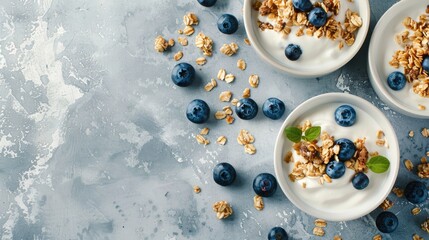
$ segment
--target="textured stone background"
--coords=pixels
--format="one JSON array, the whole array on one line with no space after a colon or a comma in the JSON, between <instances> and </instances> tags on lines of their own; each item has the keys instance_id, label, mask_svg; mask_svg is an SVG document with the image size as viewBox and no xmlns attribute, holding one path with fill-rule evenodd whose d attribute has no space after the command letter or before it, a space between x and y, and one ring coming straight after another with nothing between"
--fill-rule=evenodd
<instances>
[{"instance_id":1,"label":"textured stone background","mask_svg":"<svg viewBox=\"0 0 429 240\"><path fill-rule=\"evenodd\" d=\"M277 225L283 226L293 239L319 239L311 235L314 218L299 211L278 191L274 197L265 200L266 208L260 213L253 208L251 180L260 172L273 172L272 155L276 135L282 121L271 121L259 114L256 119L247 122L238 120L231 126L211 119L207 126L211 128L209 138L213 143L204 147L195 143L194 136L202 128L185 120L184 110L188 102L195 98L205 99L214 111L224 106L216 99L220 92L230 88L238 97L247 85L247 77L252 73L260 74L260 87L252 90L252 96L260 105L268 97L274 96L285 100L288 113L301 102L313 96L328 92L348 92L365 98L383 111L393 124L400 142L402 159L409 158L416 164L429 146L428 141L419 134L413 139L407 138L407 131L429 127L428 120L416 120L394 112L380 101L371 88L366 72L367 42L356 57L342 69L320 79L300 80L288 77L262 62L251 48L243 43L245 32L242 23L238 32L231 36L221 35L216 28L216 18L226 11L242 18L242 1L218 0L218 4L210 9L201 7L194 0L134 1L72 0L0 0L0 239L265 239L270 228ZM175 46L172 51L162 54L154 53L153 41L156 36L177 37L177 29L182 28L182 16L189 11L195 12L201 20L195 31L203 31L214 39L216 52L205 66L197 67L198 82L189 88L178 88L170 82L170 72L175 63L172 59L174 53L183 48L185 61L192 62L200 55L191 36L189 47ZM393 235L383 235L383 239L410 239L413 233L428 237L418 226L428 215L427 203L419 216L411 216L412 205L390 194L395 206L391 209L400 219L400 227ZM377 232L374 219L380 209L356 221L328 223L326 240L340 233L344 239L371 239ZM220 161L232 162L238 173L238 179L232 187L220 187L212 182L211 168ZM231 86L221 82L213 92L205 93L202 86L222 67L236 75L237 79ZM257 155L246 155L235 141L238 130L246 128L256 137ZM217 200L228 200L233 206L235 214L225 221L217 221L210 205ZM377 20L395 1L371 1L371 32ZM217 53L221 45L233 41L240 44L239 54L229 58ZM402 187L416 177L402 166L396 185ZM237 58L244 58L248 64L247 71L241 72L235 66ZM230 141L223 147L214 143L218 135L226 135ZM192 185L200 185L203 191L197 195L192 192Z\"/></svg>"}]
</instances>

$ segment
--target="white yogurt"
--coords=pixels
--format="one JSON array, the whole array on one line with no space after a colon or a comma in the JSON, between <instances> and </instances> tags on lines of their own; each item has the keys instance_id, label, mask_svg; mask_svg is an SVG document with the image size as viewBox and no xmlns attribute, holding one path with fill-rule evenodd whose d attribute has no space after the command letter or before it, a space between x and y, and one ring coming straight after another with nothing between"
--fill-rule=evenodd
<instances>
[{"instance_id":1,"label":"white yogurt","mask_svg":"<svg viewBox=\"0 0 429 240\"><path fill-rule=\"evenodd\" d=\"M386 183L389 174L389 170L384 173L378 174L368 171L367 175L370 181L368 187L362 190L356 190L352 185L351 180L355 172L351 169L347 169L345 175L338 179L333 179L331 183L325 183L321 186L318 182L318 177L314 178L305 178L289 184L292 192L305 203L311 206L317 206L318 209L326 209L332 212L341 212L345 209L349 209L365 202L370 198L376 196ZM379 155L387 156L388 148L375 145L377 131L383 129L373 117L365 112L361 109L353 106L357 115L356 123L350 127L344 127L340 126L335 122L334 113L336 108L342 104L324 104L317 108L316 112L308 112L299 118L294 124L296 126L304 123L305 120L310 120L313 126L321 126L322 132L326 131L336 139L343 138L347 138L353 141L359 138L366 138L365 145L370 153L378 150ZM294 165L293 163L285 164L287 175L291 173ZM299 157L296 152L292 150L294 161L299 161ZM302 183L306 183L306 188L302 188Z\"/></svg>"},{"instance_id":2,"label":"white yogurt","mask_svg":"<svg viewBox=\"0 0 429 240\"><path fill-rule=\"evenodd\" d=\"M397 34L402 32L406 30L402 23L405 18L409 16L415 20L417 20L419 15L423 14L425 7L422 8L414 9L402 12L393 18L389 24L389 25L394 27L388 27L383 30L383 35L385 39L383 46L386 50L383 50L383 63L379 66L382 68L380 72L382 73L381 77L385 87L388 91L392 97L406 106L410 109L417 110L429 115L429 97L422 97L417 94L413 92L412 86L409 82L402 90L395 91L390 88L387 83L387 79L388 75L394 71L404 72L403 66L397 69L392 67L389 63L391 60L394 53L398 50L403 49L401 46L396 43L394 39ZM427 108L424 110L419 110L418 105L421 104ZM425 6L428 4L421 4Z\"/></svg>"},{"instance_id":3,"label":"white yogurt","mask_svg":"<svg viewBox=\"0 0 429 240\"><path fill-rule=\"evenodd\" d=\"M299 30L297 26L293 26L290 34L284 37L283 34L268 29L263 31L259 29L256 33L258 39L264 49L280 63L289 67L292 68L304 71L308 70L311 71L315 68L323 68L324 66L327 68L332 65L332 61L337 61L344 55L348 55L351 48L344 44L344 46L340 51L339 46L339 39L335 40L331 40L325 37L318 38L316 37L306 35L304 29L304 35L297 37L295 33ZM301 57L296 61L291 61L287 59L284 52L287 45L292 43L301 46L302 53ZM341 1L340 13L335 17L337 21L344 22L345 16L347 9L357 12L357 7L355 4L348 1ZM258 14L258 19L263 22L267 22L274 23L266 18L268 17L263 17ZM313 3L317 1L312 0Z\"/></svg>"}]
</instances>

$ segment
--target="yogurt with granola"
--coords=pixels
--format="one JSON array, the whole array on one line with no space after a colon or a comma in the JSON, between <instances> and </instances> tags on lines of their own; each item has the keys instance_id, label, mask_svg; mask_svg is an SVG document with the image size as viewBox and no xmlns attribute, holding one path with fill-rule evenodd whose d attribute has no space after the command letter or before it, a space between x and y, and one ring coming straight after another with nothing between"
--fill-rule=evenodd
<instances>
[{"instance_id":1,"label":"yogurt with granola","mask_svg":"<svg viewBox=\"0 0 429 240\"><path fill-rule=\"evenodd\" d=\"M366 169L365 163L359 165L357 160L350 163L345 162L346 168L344 175L336 179L332 179L327 176L324 169L318 172L315 161L303 166L307 172L304 177L297 174L297 167L307 161L308 157L303 157L302 146L297 148L295 143L291 148L285 150L285 161L283 164L289 177L287 181L291 181L289 185L292 192L304 202L310 206L316 205L322 209L326 208L331 212L338 212L355 207L363 202L368 201L368 198L376 198L379 192L387 182L389 170L383 173L375 173L370 170ZM335 154L330 156L324 153L324 146L330 145L334 152L338 151L331 145L325 143L330 140L334 140L342 138L346 138L355 142L356 148L356 160L359 155L365 156L364 151L367 151L366 158L362 161L366 161L373 155L380 155L387 156L389 149L389 145L382 131L383 127L370 115L360 108L353 107L356 112L357 120L352 126L348 127L339 126L333 117L335 110L342 104L324 104L317 108L316 112L308 112L297 119L294 125L306 128L305 125L311 123L312 126L320 126L322 132L319 138L313 142L316 146L320 146L320 161L325 161L324 156L326 156L328 161L335 158ZM365 173L369 179L369 184L362 190L355 189L351 182L356 173L361 171ZM317 172L314 176L310 172ZM309 149L308 144L305 148Z\"/></svg>"},{"instance_id":2,"label":"yogurt with granola","mask_svg":"<svg viewBox=\"0 0 429 240\"><path fill-rule=\"evenodd\" d=\"M257 5L253 7L259 11L252 11L253 18L259 28L256 32L256 36L264 49L277 61L281 64L302 71L311 70L315 68L331 68L332 61L340 59L343 55L347 55L355 41L357 32L362 25L362 20L358 13L358 2L343 1L337 0L311 1L313 5L325 9L328 15L328 19L325 25L319 28L314 27L309 21L306 13L295 10L291 0L280 1L264 0L261 6ZM285 55L285 48L290 43L299 45L303 52L297 61L290 61Z\"/></svg>"}]
</instances>

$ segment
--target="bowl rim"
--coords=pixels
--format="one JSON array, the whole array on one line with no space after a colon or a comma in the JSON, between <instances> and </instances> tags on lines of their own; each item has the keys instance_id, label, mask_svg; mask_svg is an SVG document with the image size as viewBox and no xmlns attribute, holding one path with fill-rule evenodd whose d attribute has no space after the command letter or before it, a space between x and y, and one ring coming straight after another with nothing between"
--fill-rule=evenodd
<instances>
[{"instance_id":1,"label":"bowl rim","mask_svg":"<svg viewBox=\"0 0 429 240\"><path fill-rule=\"evenodd\" d=\"M315 217L331 221L344 221L353 220L368 214L375 209L386 199L394 185L399 171L400 161L400 152L399 145L396 134L390 122L380 110L366 100L354 95L346 93L326 93L311 98L303 102L292 111L283 123L280 129L276 139L274 151L274 170L278 183L283 192L289 200L291 202L302 211ZM284 179L283 166L283 156L284 130L286 126L297 120L300 116L300 112L304 112L320 104L335 103L333 102L349 103L360 108L377 115L383 123L383 131L392 137L389 141L390 150L395 158L394 160L390 159L390 171L389 175L390 181L384 189L384 193L375 203L369 204L365 211L349 213L328 213L315 209L317 208L306 209L304 204L299 198L295 198L294 194L288 194L289 188L286 177Z\"/></svg>"},{"instance_id":2,"label":"bowl rim","mask_svg":"<svg viewBox=\"0 0 429 240\"><path fill-rule=\"evenodd\" d=\"M368 52L368 62L367 66L368 76L373 87L378 96L379 97L392 108L398 112L408 116L418 118L429 119L429 114L423 112L419 110L410 109L405 105L393 97L382 83L382 79L377 69L375 60L374 56L377 50L380 45L380 40L383 36L382 31L396 15L397 13L408 10L408 7L414 5L410 5L410 2L417 3L413 0L403 0L396 3L389 8L382 16L377 23L372 33L369 45Z\"/></svg>"},{"instance_id":3,"label":"bowl rim","mask_svg":"<svg viewBox=\"0 0 429 240\"><path fill-rule=\"evenodd\" d=\"M279 70L289 75L296 77L305 78L309 78L320 77L326 75L335 71L339 69L349 62L359 51L364 43L369 30L370 20L370 7L369 0L363 0L358 3L365 5L363 6L364 12L359 13L363 20L363 24L359 31L359 32L363 31L363 34L358 34L358 35L353 46L357 46L341 61L337 61L338 63L332 65L332 66L312 72L308 71L299 71L292 68L287 67L279 63L272 58L260 45L258 41L253 28L252 13L253 10L252 5L253 0L244 0L243 7L243 20L247 36L249 39L253 48L257 53L265 62Z\"/></svg>"}]
</instances>

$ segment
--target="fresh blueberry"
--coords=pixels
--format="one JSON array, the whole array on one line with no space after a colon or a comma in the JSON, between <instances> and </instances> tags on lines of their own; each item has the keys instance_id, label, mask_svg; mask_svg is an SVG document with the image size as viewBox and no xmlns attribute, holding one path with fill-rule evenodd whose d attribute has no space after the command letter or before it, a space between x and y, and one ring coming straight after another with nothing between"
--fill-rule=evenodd
<instances>
[{"instance_id":1,"label":"fresh blueberry","mask_svg":"<svg viewBox=\"0 0 429 240\"><path fill-rule=\"evenodd\" d=\"M365 173L359 172L353 177L352 182L353 185L355 189L360 190L361 190L367 187L369 183L369 179Z\"/></svg>"},{"instance_id":2,"label":"fresh blueberry","mask_svg":"<svg viewBox=\"0 0 429 240\"><path fill-rule=\"evenodd\" d=\"M253 188L256 194L263 197L268 197L272 196L275 192L277 188L277 182L274 176L268 173L262 173L258 175L254 178L253 184Z\"/></svg>"},{"instance_id":3,"label":"fresh blueberry","mask_svg":"<svg viewBox=\"0 0 429 240\"><path fill-rule=\"evenodd\" d=\"M343 162L334 160L328 163L326 169L326 173L329 177L333 179L337 179L343 176L346 170L345 164Z\"/></svg>"},{"instance_id":4,"label":"fresh blueberry","mask_svg":"<svg viewBox=\"0 0 429 240\"><path fill-rule=\"evenodd\" d=\"M172 71L171 78L174 84L181 87L185 87L190 85L193 81L193 80L195 73L195 69L190 64L186 63L179 63L174 67Z\"/></svg>"},{"instance_id":5,"label":"fresh blueberry","mask_svg":"<svg viewBox=\"0 0 429 240\"><path fill-rule=\"evenodd\" d=\"M188 105L186 113L187 118L192 122L198 124L206 122L208 120L210 112L210 108L209 107L205 101L198 99L194 99L196 100L191 101Z\"/></svg>"},{"instance_id":6,"label":"fresh blueberry","mask_svg":"<svg viewBox=\"0 0 429 240\"><path fill-rule=\"evenodd\" d=\"M411 203L418 204L425 202L428 197L428 191L425 184L423 182L417 181L412 181L406 185L404 192L404 194L407 200L411 202Z\"/></svg>"},{"instance_id":7,"label":"fresh blueberry","mask_svg":"<svg viewBox=\"0 0 429 240\"><path fill-rule=\"evenodd\" d=\"M283 115L285 111L285 104L280 100L276 98L268 98L264 103L262 109L265 116L271 119L275 120L280 119Z\"/></svg>"},{"instance_id":8,"label":"fresh blueberry","mask_svg":"<svg viewBox=\"0 0 429 240\"><path fill-rule=\"evenodd\" d=\"M426 56L423 60L422 64L422 68L427 72L429 73L429 56Z\"/></svg>"},{"instance_id":9,"label":"fresh blueberry","mask_svg":"<svg viewBox=\"0 0 429 240\"><path fill-rule=\"evenodd\" d=\"M404 88L406 84L406 79L405 75L401 72L397 71L390 73L387 79L388 86L393 90L396 91L400 90Z\"/></svg>"},{"instance_id":10,"label":"fresh blueberry","mask_svg":"<svg viewBox=\"0 0 429 240\"><path fill-rule=\"evenodd\" d=\"M384 233L390 233L394 231L395 231L398 226L398 219L396 215L391 212L387 211L384 211L379 214L376 219L376 225L379 231L383 232Z\"/></svg>"},{"instance_id":11,"label":"fresh blueberry","mask_svg":"<svg viewBox=\"0 0 429 240\"><path fill-rule=\"evenodd\" d=\"M235 108L237 116L242 119L244 120L248 120L252 119L257 115L258 111L258 107L256 103L253 99L249 98L244 98L240 100L239 101Z\"/></svg>"},{"instance_id":12,"label":"fresh blueberry","mask_svg":"<svg viewBox=\"0 0 429 240\"><path fill-rule=\"evenodd\" d=\"M336 109L334 114L336 123L341 126L346 127L352 126L355 123L356 119L356 112L353 107L352 107L348 105L341 105Z\"/></svg>"},{"instance_id":13,"label":"fresh blueberry","mask_svg":"<svg viewBox=\"0 0 429 240\"><path fill-rule=\"evenodd\" d=\"M345 161L350 159L354 156L356 149L355 145L354 144L351 140L345 138L341 138L337 140L336 139L335 144L340 146L340 150L338 156L339 160L341 161Z\"/></svg>"},{"instance_id":14,"label":"fresh blueberry","mask_svg":"<svg viewBox=\"0 0 429 240\"><path fill-rule=\"evenodd\" d=\"M310 11L313 7L313 5L310 0L293 0L293 4L294 8L300 11L306 12Z\"/></svg>"},{"instance_id":15,"label":"fresh blueberry","mask_svg":"<svg viewBox=\"0 0 429 240\"><path fill-rule=\"evenodd\" d=\"M293 44L289 44L285 49L285 55L289 60L294 61L298 60L302 54L302 51L299 45Z\"/></svg>"},{"instance_id":16,"label":"fresh blueberry","mask_svg":"<svg viewBox=\"0 0 429 240\"><path fill-rule=\"evenodd\" d=\"M236 177L236 172L234 168L231 164L224 162L216 165L213 170L213 178L216 183L222 186L226 186L231 185L234 181Z\"/></svg>"},{"instance_id":17,"label":"fresh blueberry","mask_svg":"<svg viewBox=\"0 0 429 240\"><path fill-rule=\"evenodd\" d=\"M198 1L201 5L205 7L209 7L213 6L216 2L216 0L198 0Z\"/></svg>"},{"instance_id":18,"label":"fresh blueberry","mask_svg":"<svg viewBox=\"0 0 429 240\"><path fill-rule=\"evenodd\" d=\"M275 227L271 229L268 235L268 240L288 240L288 236L285 230L281 227Z\"/></svg>"},{"instance_id":19,"label":"fresh blueberry","mask_svg":"<svg viewBox=\"0 0 429 240\"><path fill-rule=\"evenodd\" d=\"M225 34L231 34L235 33L238 29L238 21L235 16L234 16L230 14L224 14L218 19L217 24L219 31Z\"/></svg>"},{"instance_id":20,"label":"fresh blueberry","mask_svg":"<svg viewBox=\"0 0 429 240\"><path fill-rule=\"evenodd\" d=\"M318 7L317 7L313 9L312 9L309 14L308 17L309 22L316 27L320 27L324 25L326 23L327 19L327 14L322 8Z\"/></svg>"}]
</instances>

